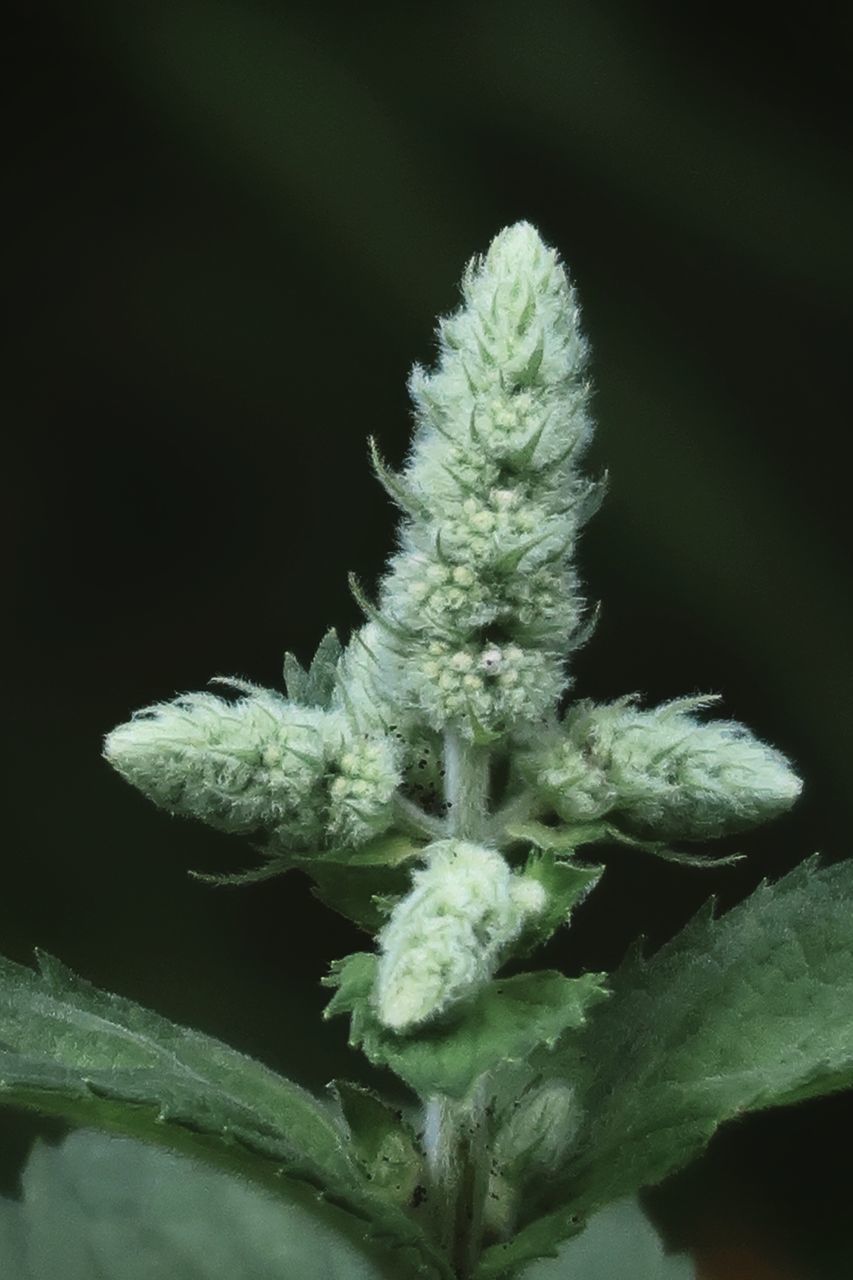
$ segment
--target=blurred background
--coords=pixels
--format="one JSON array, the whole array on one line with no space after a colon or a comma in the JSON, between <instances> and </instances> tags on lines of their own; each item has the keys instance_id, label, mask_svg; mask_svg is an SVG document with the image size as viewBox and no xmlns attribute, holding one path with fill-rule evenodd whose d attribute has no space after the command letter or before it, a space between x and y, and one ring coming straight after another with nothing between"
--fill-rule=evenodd
<instances>
[{"instance_id":1,"label":"blurred background","mask_svg":"<svg viewBox=\"0 0 853 1280\"><path fill-rule=\"evenodd\" d=\"M8 551L13 654L5 670L10 746L0 950L24 961L41 945L93 980L239 1045L315 1088L342 1071L367 1079L341 1024L317 1023L328 959L364 944L357 930L323 910L298 876L243 890L213 890L188 881L186 869L236 870L251 860L246 846L156 812L99 759L101 735L136 708L227 673L278 686L285 647L306 660L329 623L346 633L358 622L345 571L373 581L392 542L395 514L368 470L365 437L372 431L392 463L403 459L410 426L405 381L411 362L432 360L434 317L455 307L461 267L504 224L526 217L563 253L578 286L593 347L599 432L591 463L611 470L610 496L583 539L582 565L590 596L603 602L599 633L575 663L578 691L602 699L637 690L656 700L696 691L722 692L725 710L789 753L808 782L797 812L739 844L751 857L734 869L698 873L613 850L603 887L543 959L572 971L613 965L640 930L656 945L675 932L712 891L727 906L817 848L831 858L849 855L853 821L849 471L843 460L850 399L847 324L851 305L850 10L839 4L764 20L739 6L544 0L395 6L207 0L23 7L12 44L20 73L7 169L14 227L6 242L12 326L6 345ZM849 1273L852 1099L838 1097L747 1120L720 1135L705 1159L652 1196L651 1208L673 1246L692 1248L705 1276L834 1280ZM1 1177L11 1187L32 1123L0 1116Z\"/></svg>"}]
</instances>

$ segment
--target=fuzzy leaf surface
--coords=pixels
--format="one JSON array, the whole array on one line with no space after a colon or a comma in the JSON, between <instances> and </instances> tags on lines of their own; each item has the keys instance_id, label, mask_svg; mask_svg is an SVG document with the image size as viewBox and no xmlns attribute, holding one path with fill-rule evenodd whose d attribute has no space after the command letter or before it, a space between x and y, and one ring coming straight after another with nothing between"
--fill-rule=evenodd
<instances>
[{"instance_id":1,"label":"fuzzy leaf surface","mask_svg":"<svg viewBox=\"0 0 853 1280\"><path fill-rule=\"evenodd\" d=\"M252 1059L207 1036L179 1027L125 999L97 990L50 957L39 954L39 972L0 960L0 1102L61 1116L73 1123L135 1137L221 1167L280 1195L316 1202L319 1196L345 1208L358 1222L363 1236L380 1236L413 1255L429 1270L435 1259L417 1224L370 1184L352 1150L349 1132L336 1110Z\"/></svg>"},{"instance_id":2,"label":"fuzzy leaf surface","mask_svg":"<svg viewBox=\"0 0 853 1280\"><path fill-rule=\"evenodd\" d=\"M325 1014L351 1013L350 1043L362 1049L374 1064L387 1066L423 1097L440 1092L457 1098L465 1095L476 1078L499 1065L524 1060L535 1046L552 1047L564 1032L582 1025L589 1007L606 995L600 974L588 974L574 980L554 971L523 974L487 983L476 996L446 1018L415 1033L399 1035L382 1026L369 999L375 982L377 956L358 952L337 963L327 983L338 988Z\"/></svg>"},{"instance_id":3,"label":"fuzzy leaf surface","mask_svg":"<svg viewBox=\"0 0 853 1280\"><path fill-rule=\"evenodd\" d=\"M603 1205L658 1182L699 1154L720 1124L749 1111L787 1104L853 1085L853 861L818 869L813 858L773 885L763 884L747 900L717 919L711 905L650 959L634 953L610 979L613 996L593 1014L584 1030L549 1060L540 1055L539 1068L574 1083L586 1115L571 1160L559 1175L530 1198L533 1219L508 1242L488 1249L480 1266L480 1280L490 1280L536 1257L551 1256L560 1240L576 1232L588 1216Z\"/></svg>"},{"instance_id":4,"label":"fuzzy leaf surface","mask_svg":"<svg viewBox=\"0 0 853 1280\"><path fill-rule=\"evenodd\" d=\"M288 1204L211 1169L133 1141L78 1130L56 1147L37 1143L23 1172L21 1201L0 1200L0 1275L9 1280L236 1280L280 1280L288 1275L306 1280L392 1280L399 1274L393 1264L358 1247L334 1218L326 1221L299 1204Z\"/></svg>"},{"instance_id":5,"label":"fuzzy leaf surface","mask_svg":"<svg viewBox=\"0 0 853 1280\"><path fill-rule=\"evenodd\" d=\"M403 1204L409 1203L417 1185L424 1180L423 1160L416 1146L414 1135L406 1123L401 1112L390 1108L374 1091L349 1082L335 1081L332 1087L348 1125L356 1157L363 1165L371 1181L389 1193L397 1201Z\"/></svg>"}]
</instances>

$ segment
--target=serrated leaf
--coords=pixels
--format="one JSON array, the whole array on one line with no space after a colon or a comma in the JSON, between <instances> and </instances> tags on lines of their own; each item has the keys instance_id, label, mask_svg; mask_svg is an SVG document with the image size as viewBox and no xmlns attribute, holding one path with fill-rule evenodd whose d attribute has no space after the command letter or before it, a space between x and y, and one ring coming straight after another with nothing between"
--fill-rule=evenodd
<instances>
[{"instance_id":1,"label":"serrated leaf","mask_svg":"<svg viewBox=\"0 0 853 1280\"><path fill-rule=\"evenodd\" d=\"M206 1161L287 1198L311 1188L359 1219L364 1234L391 1239L405 1251L414 1250L423 1263L442 1268L416 1223L371 1186L350 1149L348 1133L332 1108L257 1062L207 1036L179 1027L127 1000L98 990L46 955L39 954L40 972L2 960L0 973L0 1103L22 1106L149 1142Z\"/></svg>"},{"instance_id":2,"label":"serrated leaf","mask_svg":"<svg viewBox=\"0 0 853 1280\"><path fill-rule=\"evenodd\" d=\"M693 1280L695 1273L692 1263L684 1256L666 1256L659 1238L636 1200L628 1199L613 1204L593 1218L580 1234L562 1245L555 1259L538 1262L523 1271L523 1280Z\"/></svg>"},{"instance_id":3,"label":"serrated leaf","mask_svg":"<svg viewBox=\"0 0 853 1280\"><path fill-rule=\"evenodd\" d=\"M720 1125L746 1112L791 1103L853 1084L853 861L819 869L812 859L775 884L762 884L750 898L718 919L707 909L649 960L636 953L612 977L613 997L592 1015L585 1029L552 1060L561 1077L574 1083L586 1114L571 1160L529 1206L543 1215L483 1259L482 1280L544 1253L599 1206L659 1181L698 1155Z\"/></svg>"},{"instance_id":4,"label":"serrated leaf","mask_svg":"<svg viewBox=\"0 0 853 1280\"><path fill-rule=\"evenodd\" d=\"M567 922L573 909L582 902L597 884L604 872L602 866L586 866L556 856L550 851L536 852L529 858L523 873L525 877L542 884L546 892L546 904L541 912L531 917L518 942L513 949L514 955L525 955L549 939L558 928Z\"/></svg>"},{"instance_id":5,"label":"serrated leaf","mask_svg":"<svg viewBox=\"0 0 853 1280\"><path fill-rule=\"evenodd\" d=\"M402 1204L409 1204L416 1187L424 1180L423 1161L411 1131L405 1121L402 1112L386 1105L374 1091L346 1081L335 1081L331 1087L339 1102L350 1132L355 1153L373 1183Z\"/></svg>"},{"instance_id":6,"label":"serrated leaf","mask_svg":"<svg viewBox=\"0 0 853 1280\"><path fill-rule=\"evenodd\" d=\"M499 1065L524 1060L535 1046L552 1046L567 1029L580 1027L590 1006L605 995L601 975L589 974L573 980L553 971L523 974L486 984L476 996L442 1020L409 1035L397 1035L380 1024L370 1002L375 979L377 956L358 952L337 963L325 984L338 987L326 1010L326 1017L345 1012L351 1015L350 1044L360 1046L374 1064L387 1066L423 1097L439 1093L463 1098L478 1077Z\"/></svg>"}]
</instances>

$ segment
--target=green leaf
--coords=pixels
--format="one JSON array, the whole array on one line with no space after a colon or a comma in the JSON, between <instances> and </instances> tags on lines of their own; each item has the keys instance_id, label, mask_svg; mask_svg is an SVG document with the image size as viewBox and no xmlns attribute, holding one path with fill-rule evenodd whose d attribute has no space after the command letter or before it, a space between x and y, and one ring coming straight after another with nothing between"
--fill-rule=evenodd
<instances>
[{"instance_id":1,"label":"green leaf","mask_svg":"<svg viewBox=\"0 0 853 1280\"><path fill-rule=\"evenodd\" d=\"M409 836L396 832L389 832L353 849L338 849L307 856L292 857L291 864L304 869L314 882L314 893L322 901L370 933L375 933L384 924L390 905L410 888L410 876L406 864L417 856L423 846Z\"/></svg>"},{"instance_id":2,"label":"green leaf","mask_svg":"<svg viewBox=\"0 0 853 1280\"><path fill-rule=\"evenodd\" d=\"M667 1257L656 1233L635 1199L626 1199L612 1205L594 1217L579 1235L563 1244L554 1260L540 1261L523 1271L523 1280L693 1280L695 1273L692 1263L684 1256Z\"/></svg>"},{"instance_id":3,"label":"green leaf","mask_svg":"<svg viewBox=\"0 0 853 1280\"><path fill-rule=\"evenodd\" d=\"M413 1276L410 1269L355 1242L345 1214L327 1210L321 1218L310 1206L283 1203L232 1178L133 1141L82 1131L70 1135L59 1147L37 1144L23 1173L21 1202L0 1201L0 1275L11 1280L273 1280L291 1275L302 1280L327 1280L333 1276L346 1276L348 1280L395 1280L398 1275Z\"/></svg>"},{"instance_id":4,"label":"green leaf","mask_svg":"<svg viewBox=\"0 0 853 1280\"><path fill-rule=\"evenodd\" d=\"M293 870L304 871L313 882L313 893L323 902L367 931L374 934L383 924L391 904L410 888L410 876L405 864L418 856L424 842L392 830L356 847L283 854L265 854L265 860L257 867L234 873L215 874L193 871L189 873L194 879L221 887L239 887L264 881Z\"/></svg>"},{"instance_id":5,"label":"green leaf","mask_svg":"<svg viewBox=\"0 0 853 1280\"><path fill-rule=\"evenodd\" d=\"M354 1150L372 1183L391 1195L395 1201L405 1205L410 1203L416 1188L425 1178L422 1159L415 1142L414 1135L404 1120L402 1112L386 1105L374 1091L346 1081L335 1081L331 1087L339 1102L351 1134Z\"/></svg>"},{"instance_id":6,"label":"green leaf","mask_svg":"<svg viewBox=\"0 0 853 1280\"><path fill-rule=\"evenodd\" d=\"M283 676L287 694L289 700L302 705L306 705L308 675L304 668L294 654L288 651L284 654L283 667Z\"/></svg>"},{"instance_id":7,"label":"green leaf","mask_svg":"<svg viewBox=\"0 0 853 1280\"><path fill-rule=\"evenodd\" d=\"M504 832L508 839L532 845L541 850L558 855L572 855L580 845L597 842L606 838L606 829L602 823L585 823L552 827L540 822L531 821L508 825Z\"/></svg>"},{"instance_id":8,"label":"green leaf","mask_svg":"<svg viewBox=\"0 0 853 1280\"><path fill-rule=\"evenodd\" d=\"M302 863L314 865L321 863L327 863L331 865L344 865L357 868L397 867L416 857L424 846L424 841L418 842L408 835L398 832L387 832L351 849L336 849L318 853L314 855L299 855Z\"/></svg>"},{"instance_id":9,"label":"green leaf","mask_svg":"<svg viewBox=\"0 0 853 1280\"><path fill-rule=\"evenodd\" d=\"M513 950L514 955L527 954L550 938L559 927L567 922L573 909L582 902L597 884L604 872L602 866L587 866L556 857L550 850L532 854L524 869L524 876L542 884L547 894L545 909L531 919Z\"/></svg>"},{"instance_id":10,"label":"green leaf","mask_svg":"<svg viewBox=\"0 0 853 1280\"><path fill-rule=\"evenodd\" d=\"M746 855L738 853L717 857L709 857L672 849L663 841L641 839L623 831L610 824L605 824L605 837L617 843L636 848L669 862L698 869L714 869L735 864L744 860Z\"/></svg>"},{"instance_id":11,"label":"green leaf","mask_svg":"<svg viewBox=\"0 0 853 1280\"><path fill-rule=\"evenodd\" d=\"M335 685L337 667L343 651L335 629L331 627L322 638L317 648L308 673L306 693L307 705L325 708L329 705Z\"/></svg>"},{"instance_id":12,"label":"green leaf","mask_svg":"<svg viewBox=\"0 0 853 1280\"><path fill-rule=\"evenodd\" d=\"M612 842L636 848L667 861L693 868L714 869L744 861L744 855L738 853L714 858L671 849L665 842L639 838L603 821L564 825L552 827L540 822L530 822L515 824L505 827L505 836L510 839L530 843L543 850L570 855L583 845Z\"/></svg>"},{"instance_id":13,"label":"green leaf","mask_svg":"<svg viewBox=\"0 0 853 1280\"><path fill-rule=\"evenodd\" d=\"M0 1275L9 1280L207 1280L333 1280L402 1280L414 1274L399 1258L366 1249L353 1240L351 1226L343 1213L318 1215L310 1206L283 1203L237 1180L136 1142L79 1130L58 1146L37 1143L24 1171L20 1201L0 1200ZM561 1246L557 1260L541 1262L523 1272L526 1280L689 1280L694 1271L685 1258L664 1258L659 1240L635 1200L616 1203L593 1219L581 1235Z\"/></svg>"},{"instance_id":14,"label":"green leaf","mask_svg":"<svg viewBox=\"0 0 853 1280\"><path fill-rule=\"evenodd\" d=\"M510 1243L487 1251L481 1276L488 1277L547 1252L599 1206L656 1183L698 1155L721 1123L753 1110L786 1104L853 1085L853 861L822 868L812 859L775 884L762 884L750 898L718 919L710 907L699 914L684 931L648 960L636 953L612 976L613 997L592 1016L585 1029L551 1059L553 1072L574 1083L586 1115L570 1163L529 1201L531 1215L544 1214L521 1229Z\"/></svg>"},{"instance_id":15,"label":"green leaf","mask_svg":"<svg viewBox=\"0 0 853 1280\"><path fill-rule=\"evenodd\" d=\"M294 864L292 858L275 855L267 858L259 866L232 873L210 873L191 870L187 873L191 878L203 883L219 887L241 887L262 882L276 877L292 869Z\"/></svg>"},{"instance_id":16,"label":"green leaf","mask_svg":"<svg viewBox=\"0 0 853 1280\"><path fill-rule=\"evenodd\" d=\"M369 870L343 863L337 864L324 860L305 867L313 881L313 893L322 902L369 933L374 934L382 928L393 905L411 886L407 872L400 868L375 867Z\"/></svg>"},{"instance_id":17,"label":"green leaf","mask_svg":"<svg viewBox=\"0 0 853 1280\"><path fill-rule=\"evenodd\" d=\"M253 1060L204 1035L177 1026L131 1002L95 989L46 955L39 954L39 973L3 960L0 971L0 1102L64 1117L71 1122L131 1136L204 1160L285 1197L316 1199L317 1192L359 1219L364 1236L379 1235L441 1269L419 1226L370 1184L352 1151L349 1133L334 1109Z\"/></svg>"},{"instance_id":18,"label":"green leaf","mask_svg":"<svg viewBox=\"0 0 853 1280\"><path fill-rule=\"evenodd\" d=\"M590 1005L603 997L602 975L588 974L574 980L551 970L491 981L463 1006L457 1006L449 1016L413 1034L397 1035L383 1026L373 1010L370 999L375 979L377 956L358 952L336 963L325 983L338 989L326 1009L326 1017L341 1013L351 1013L350 1043L360 1047L374 1064L387 1066L423 1097L438 1093L462 1098L478 1077L500 1065L524 1060L535 1046L553 1046L564 1031L581 1026Z\"/></svg>"},{"instance_id":19,"label":"green leaf","mask_svg":"<svg viewBox=\"0 0 853 1280\"><path fill-rule=\"evenodd\" d=\"M293 653L286 653L284 659L284 676L288 697L292 701L304 706L324 708L328 707L335 685L338 663L342 653L342 647L334 629L330 628L320 641L307 673Z\"/></svg>"}]
</instances>

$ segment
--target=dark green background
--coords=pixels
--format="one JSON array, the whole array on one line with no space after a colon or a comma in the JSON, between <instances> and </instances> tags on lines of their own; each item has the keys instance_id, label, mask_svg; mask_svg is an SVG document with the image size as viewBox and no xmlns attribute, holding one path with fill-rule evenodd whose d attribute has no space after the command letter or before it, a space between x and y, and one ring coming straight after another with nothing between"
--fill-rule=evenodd
<instances>
[{"instance_id":1,"label":"dark green background","mask_svg":"<svg viewBox=\"0 0 853 1280\"><path fill-rule=\"evenodd\" d=\"M392 462L403 458L409 427L405 380L411 361L431 359L435 315L453 308L462 264L504 224L525 216L562 252L578 284L593 349L599 431L592 462L611 469L611 495L582 542L584 577L604 608L597 638L575 663L580 692L603 698L638 689L654 700L702 689L722 692L726 710L790 753L808 783L797 812L742 843L753 856L738 869L699 874L614 852L605 885L546 959L568 967L613 965L637 931L662 941L713 891L728 904L817 848L833 858L849 854L851 756L848 314L851 301L850 18L845 6L814 6L789 18L726 6L551 2L359 6L153 0L22 9L12 43L20 76L7 172L15 223L7 244L13 327L4 387L9 402L6 475L14 654L5 671L11 746L0 942L17 959L44 945L93 979L221 1036L315 1086L346 1068L343 1025L318 1026L319 980L330 958L361 944L358 932L324 912L298 877L243 891L213 891L187 881L186 868L235 869L250 858L241 844L165 817L122 784L99 759L101 735L135 708L226 672L277 684L284 646L306 658L329 622L345 632L359 620L344 583L349 568L373 580L391 543L395 516L366 466L365 435L373 431ZM789 1276L833 1275L849 1252L853 1108L841 1097L741 1124L657 1202L677 1239L697 1243L709 1235L789 1258ZM836 1262L815 1263L824 1231ZM22 1137L8 1125L8 1158Z\"/></svg>"}]
</instances>

